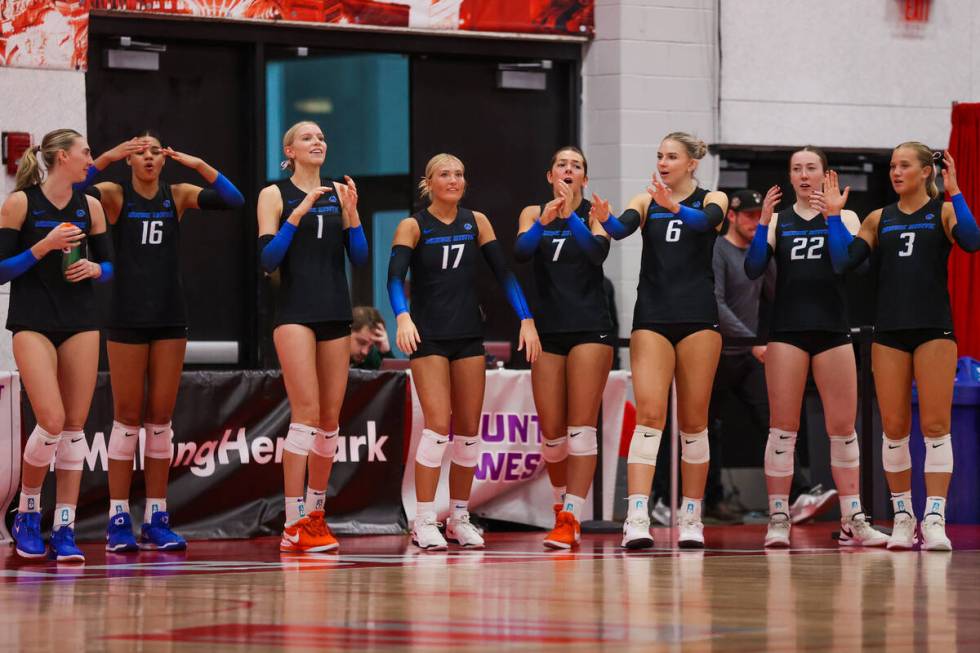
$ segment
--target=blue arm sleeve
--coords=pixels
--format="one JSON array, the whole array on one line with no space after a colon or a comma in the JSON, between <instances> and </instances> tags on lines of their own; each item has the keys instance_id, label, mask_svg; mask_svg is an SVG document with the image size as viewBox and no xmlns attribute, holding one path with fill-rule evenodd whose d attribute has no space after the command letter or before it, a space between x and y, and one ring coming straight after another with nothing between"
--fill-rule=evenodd
<instances>
[{"instance_id":1,"label":"blue arm sleeve","mask_svg":"<svg viewBox=\"0 0 980 653\"><path fill-rule=\"evenodd\" d=\"M358 225L357 227L348 228L345 232L345 245L349 259L354 266L360 266L366 263L369 257L368 243L362 226Z\"/></svg>"},{"instance_id":2,"label":"blue arm sleeve","mask_svg":"<svg viewBox=\"0 0 980 653\"><path fill-rule=\"evenodd\" d=\"M0 261L0 284L4 284L21 275L26 272L37 263L38 259L36 259L30 249L28 249L16 255Z\"/></svg>"},{"instance_id":3,"label":"blue arm sleeve","mask_svg":"<svg viewBox=\"0 0 980 653\"><path fill-rule=\"evenodd\" d=\"M634 209L628 209L618 218L610 215L607 221L601 224L605 230L614 240L620 240L625 238L637 230L640 224L640 214Z\"/></svg>"},{"instance_id":4,"label":"blue arm sleeve","mask_svg":"<svg viewBox=\"0 0 980 653\"><path fill-rule=\"evenodd\" d=\"M678 212L673 215L681 219L684 225L695 231L702 232L706 232L718 226L724 217L720 207L715 204L708 204L703 211L692 207L681 204Z\"/></svg>"},{"instance_id":5,"label":"blue arm sleeve","mask_svg":"<svg viewBox=\"0 0 980 653\"><path fill-rule=\"evenodd\" d=\"M768 225L763 225L759 224L757 228L754 237L746 254L744 265L744 269L747 276L753 280L759 277L765 272L769 259L772 254L772 250L768 243Z\"/></svg>"},{"instance_id":6,"label":"blue arm sleeve","mask_svg":"<svg viewBox=\"0 0 980 653\"><path fill-rule=\"evenodd\" d=\"M228 206L234 208L241 208L244 204L244 198L242 194L224 175L219 172L215 181L210 184L211 188L215 190L222 201Z\"/></svg>"},{"instance_id":7,"label":"blue arm sleeve","mask_svg":"<svg viewBox=\"0 0 980 653\"><path fill-rule=\"evenodd\" d=\"M958 193L951 198L957 220L957 224L953 227L952 235L961 248L968 252L974 252L980 250L980 230L972 213L962 193Z\"/></svg>"},{"instance_id":8,"label":"blue arm sleeve","mask_svg":"<svg viewBox=\"0 0 980 653\"><path fill-rule=\"evenodd\" d=\"M531 259L534 253L538 247L544 230L543 226L539 220L536 220L529 229L518 236L515 246L515 259L519 262L525 262Z\"/></svg>"},{"instance_id":9,"label":"blue arm sleeve","mask_svg":"<svg viewBox=\"0 0 980 653\"><path fill-rule=\"evenodd\" d=\"M296 231L296 227L288 222L284 222L281 228L272 240L263 248L260 258L261 264L265 271L271 273L276 270L284 258Z\"/></svg>"},{"instance_id":10,"label":"blue arm sleeve","mask_svg":"<svg viewBox=\"0 0 980 653\"><path fill-rule=\"evenodd\" d=\"M847 229L843 223L840 215L832 215L827 217L828 231L828 247L832 264L835 272L840 275L847 270L849 259L849 246L853 240L853 236Z\"/></svg>"},{"instance_id":11,"label":"blue arm sleeve","mask_svg":"<svg viewBox=\"0 0 980 653\"><path fill-rule=\"evenodd\" d=\"M502 248L498 240L493 240L482 246L481 250L496 278L504 290L508 300L520 320L532 318L532 316L521 288L514 274L507 268Z\"/></svg>"},{"instance_id":12,"label":"blue arm sleeve","mask_svg":"<svg viewBox=\"0 0 980 653\"><path fill-rule=\"evenodd\" d=\"M590 262L596 265L600 265L604 262L609 250L608 246L603 248L583 221L574 211L568 219L568 225L573 237ZM599 237L598 240L604 241L608 245L608 241L604 238Z\"/></svg>"},{"instance_id":13,"label":"blue arm sleeve","mask_svg":"<svg viewBox=\"0 0 980 653\"><path fill-rule=\"evenodd\" d=\"M413 252L412 248L402 245L396 245L392 247L388 271L388 290L391 307L396 317L401 314L409 311L404 290L404 280L407 274Z\"/></svg>"},{"instance_id":14,"label":"blue arm sleeve","mask_svg":"<svg viewBox=\"0 0 980 653\"><path fill-rule=\"evenodd\" d=\"M90 165L87 171L86 177L84 181L73 184L72 187L74 191L83 192L90 186L93 185L95 179L100 171L95 165Z\"/></svg>"},{"instance_id":15,"label":"blue arm sleeve","mask_svg":"<svg viewBox=\"0 0 980 653\"><path fill-rule=\"evenodd\" d=\"M100 265L102 272L100 276L96 281L99 283L106 283L110 281L114 278L114 266L112 260L112 242L108 232L104 232L90 237L89 242L91 259Z\"/></svg>"}]
</instances>

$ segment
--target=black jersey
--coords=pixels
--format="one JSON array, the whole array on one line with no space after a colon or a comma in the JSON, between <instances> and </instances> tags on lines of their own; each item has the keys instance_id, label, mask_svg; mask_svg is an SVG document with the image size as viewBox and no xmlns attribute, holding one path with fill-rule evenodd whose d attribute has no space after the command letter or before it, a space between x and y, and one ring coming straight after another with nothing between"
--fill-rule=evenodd
<instances>
[{"instance_id":1,"label":"black jersey","mask_svg":"<svg viewBox=\"0 0 980 653\"><path fill-rule=\"evenodd\" d=\"M411 301L411 317L423 339L447 339L481 337L484 333L477 292L477 276L479 240L478 226L472 210L459 207L453 223L444 224L425 209L412 216L419 224L420 238L412 254L410 265Z\"/></svg>"},{"instance_id":2,"label":"black jersey","mask_svg":"<svg viewBox=\"0 0 980 653\"><path fill-rule=\"evenodd\" d=\"M179 220L170 185L160 181L157 193L153 198L147 199L136 192L130 181L120 182L123 192L123 202L118 219L111 229L115 254L115 274L112 299L111 324L114 328L184 327L187 322L179 264Z\"/></svg>"},{"instance_id":3,"label":"black jersey","mask_svg":"<svg viewBox=\"0 0 980 653\"><path fill-rule=\"evenodd\" d=\"M574 238L568 226L568 219L557 219L544 227L541 239L533 259L533 281L532 306L538 333L561 333L612 330L612 325L608 304L604 290L602 265L592 263ZM587 223L591 204L584 199L575 212Z\"/></svg>"},{"instance_id":4,"label":"black jersey","mask_svg":"<svg viewBox=\"0 0 980 653\"><path fill-rule=\"evenodd\" d=\"M278 295L275 325L292 323L305 324L330 321L352 321L352 312L345 257L344 232L340 203L332 181L323 180L322 185L332 189L320 197L309 211L301 219L285 256L280 266L281 282ZM296 206L306 197L307 193L297 187L290 179L277 182L282 198L282 211L280 225L287 220Z\"/></svg>"},{"instance_id":5,"label":"black jersey","mask_svg":"<svg viewBox=\"0 0 980 653\"><path fill-rule=\"evenodd\" d=\"M634 315L634 329L649 323L718 323L718 314L715 296L712 258L717 231L698 232L684 225L682 220L652 200L642 230L643 241L640 271ZM680 204L701 210L708 191L702 188L697 189Z\"/></svg>"},{"instance_id":6,"label":"black jersey","mask_svg":"<svg viewBox=\"0 0 980 653\"><path fill-rule=\"evenodd\" d=\"M905 215L896 204L883 208L878 227L878 244L877 248L878 278L875 326L880 331L933 328L953 331L953 325L947 279L947 262L952 247L943 225L942 216L943 200L938 198L928 202L916 212Z\"/></svg>"},{"instance_id":7,"label":"black jersey","mask_svg":"<svg viewBox=\"0 0 980 653\"><path fill-rule=\"evenodd\" d=\"M29 330L74 332L97 329L99 325L96 311L93 279L87 279L74 283L65 280L62 269L62 251L51 251L25 273L12 280L7 325L8 329L20 328ZM19 232L18 251L24 251L44 239L52 229L64 222L72 223L88 235L92 224L86 196L76 191L63 209L57 209L42 193L40 186L36 185L25 189L27 200L27 210L24 222ZM86 240L83 239L81 246L85 257Z\"/></svg>"},{"instance_id":8,"label":"black jersey","mask_svg":"<svg viewBox=\"0 0 980 653\"><path fill-rule=\"evenodd\" d=\"M812 331L849 332L843 277L834 272L827 243L828 229L825 217L819 214L806 221L791 207L778 213L775 238L775 253L777 268L775 298L772 317L772 331Z\"/></svg>"}]
</instances>

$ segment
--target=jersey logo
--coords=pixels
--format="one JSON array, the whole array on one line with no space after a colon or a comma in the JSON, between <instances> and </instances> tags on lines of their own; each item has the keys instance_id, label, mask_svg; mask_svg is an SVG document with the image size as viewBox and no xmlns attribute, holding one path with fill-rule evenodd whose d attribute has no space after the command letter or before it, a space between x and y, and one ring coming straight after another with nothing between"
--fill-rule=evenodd
<instances>
[{"instance_id":1,"label":"jersey logo","mask_svg":"<svg viewBox=\"0 0 980 653\"><path fill-rule=\"evenodd\" d=\"M337 203L339 201L338 200L337 196L333 195L332 194L329 198L329 202L333 203Z\"/></svg>"},{"instance_id":2,"label":"jersey logo","mask_svg":"<svg viewBox=\"0 0 980 653\"><path fill-rule=\"evenodd\" d=\"M298 199L289 199L291 200L287 200L287 204L290 205L294 205L300 202L302 200Z\"/></svg>"},{"instance_id":3,"label":"jersey logo","mask_svg":"<svg viewBox=\"0 0 980 653\"><path fill-rule=\"evenodd\" d=\"M86 213L83 209L79 209L77 210L76 211L76 217L80 218L85 217Z\"/></svg>"},{"instance_id":4,"label":"jersey logo","mask_svg":"<svg viewBox=\"0 0 980 653\"><path fill-rule=\"evenodd\" d=\"M700 201L696 201L692 203L692 207L695 208L699 208L701 207L701 203Z\"/></svg>"},{"instance_id":5,"label":"jersey logo","mask_svg":"<svg viewBox=\"0 0 980 653\"><path fill-rule=\"evenodd\" d=\"M432 228L428 228L430 229L424 229L422 233L424 234L428 234L432 232L434 229Z\"/></svg>"},{"instance_id":6,"label":"jersey logo","mask_svg":"<svg viewBox=\"0 0 980 653\"><path fill-rule=\"evenodd\" d=\"M930 213L925 216L926 221L927 220L931 220L936 216L932 213Z\"/></svg>"},{"instance_id":7,"label":"jersey logo","mask_svg":"<svg viewBox=\"0 0 980 653\"><path fill-rule=\"evenodd\" d=\"M473 227L471 223L465 223L464 225L464 229L468 231L472 230Z\"/></svg>"},{"instance_id":8,"label":"jersey logo","mask_svg":"<svg viewBox=\"0 0 980 653\"><path fill-rule=\"evenodd\" d=\"M42 215L46 213L46 210L42 209L40 210L34 210L32 211L32 215Z\"/></svg>"},{"instance_id":9,"label":"jersey logo","mask_svg":"<svg viewBox=\"0 0 980 653\"><path fill-rule=\"evenodd\" d=\"M169 199L165 199L163 203L163 206L166 208L170 208L171 204L171 202Z\"/></svg>"}]
</instances>

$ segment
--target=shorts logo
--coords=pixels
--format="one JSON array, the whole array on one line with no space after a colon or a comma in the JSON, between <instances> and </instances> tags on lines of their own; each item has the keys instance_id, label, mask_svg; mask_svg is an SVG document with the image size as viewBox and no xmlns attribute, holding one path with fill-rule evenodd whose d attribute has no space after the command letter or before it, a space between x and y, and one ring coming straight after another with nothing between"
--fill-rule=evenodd
<instances>
[{"instance_id":1,"label":"shorts logo","mask_svg":"<svg viewBox=\"0 0 980 653\"><path fill-rule=\"evenodd\" d=\"M472 230L473 226L471 223L466 223L464 224L464 228L467 232L468 231Z\"/></svg>"},{"instance_id":2,"label":"shorts logo","mask_svg":"<svg viewBox=\"0 0 980 653\"><path fill-rule=\"evenodd\" d=\"M80 218L85 217L86 213L83 209L78 209L75 214L77 215L75 216Z\"/></svg>"}]
</instances>

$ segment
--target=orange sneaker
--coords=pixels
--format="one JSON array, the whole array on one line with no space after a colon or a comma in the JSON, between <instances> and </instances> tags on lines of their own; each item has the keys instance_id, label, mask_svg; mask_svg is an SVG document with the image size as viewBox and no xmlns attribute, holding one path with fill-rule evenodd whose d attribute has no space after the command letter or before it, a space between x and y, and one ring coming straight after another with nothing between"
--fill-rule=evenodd
<instances>
[{"instance_id":1,"label":"orange sneaker","mask_svg":"<svg viewBox=\"0 0 980 653\"><path fill-rule=\"evenodd\" d=\"M327 552L339 548L339 543L332 534L324 519L324 511L314 511L313 513L284 528L280 544L280 550L284 552Z\"/></svg>"},{"instance_id":2,"label":"orange sneaker","mask_svg":"<svg viewBox=\"0 0 980 653\"><path fill-rule=\"evenodd\" d=\"M543 542L545 547L556 549L571 549L579 544L581 535L581 528L577 519L570 512L562 511L557 514L555 527L548 535Z\"/></svg>"}]
</instances>

